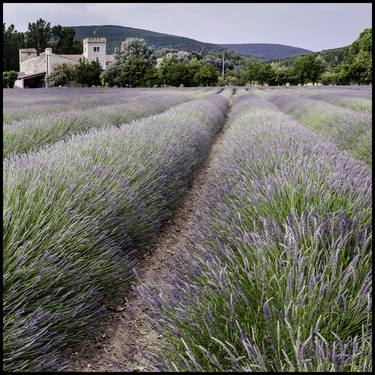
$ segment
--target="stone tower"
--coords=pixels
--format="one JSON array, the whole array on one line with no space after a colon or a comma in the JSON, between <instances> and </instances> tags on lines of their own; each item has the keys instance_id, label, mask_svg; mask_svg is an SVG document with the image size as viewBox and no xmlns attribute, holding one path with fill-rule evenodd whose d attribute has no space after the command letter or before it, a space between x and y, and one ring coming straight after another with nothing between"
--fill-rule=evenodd
<instances>
[{"instance_id":1,"label":"stone tower","mask_svg":"<svg viewBox=\"0 0 375 375\"><path fill-rule=\"evenodd\" d=\"M104 71L106 68L106 38L102 38L90 37L89 38L85 38L83 41L83 54L86 59L90 62L95 61L97 57Z\"/></svg>"}]
</instances>

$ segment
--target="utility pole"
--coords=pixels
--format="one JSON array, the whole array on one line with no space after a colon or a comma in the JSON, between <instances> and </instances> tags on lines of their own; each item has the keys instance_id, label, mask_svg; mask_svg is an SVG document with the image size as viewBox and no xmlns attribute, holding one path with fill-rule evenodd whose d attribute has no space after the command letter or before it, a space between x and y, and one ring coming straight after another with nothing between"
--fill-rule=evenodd
<instances>
[{"instance_id":1,"label":"utility pole","mask_svg":"<svg viewBox=\"0 0 375 375\"><path fill-rule=\"evenodd\" d=\"M48 62L49 64L48 57L49 59L49 54L46 54L46 60L47 66L45 78L45 85L47 89L48 87L48 79L47 79L49 74L48 69L49 69L49 65Z\"/></svg>"},{"instance_id":2,"label":"utility pole","mask_svg":"<svg viewBox=\"0 0 375 375\"><path fill-rule=\"evenodd\" d=\"M225 52L223 53L222 66L222 75L221 79L222 77L222 82L224 82L225 70Z\"/></svg>"}]
</instances>

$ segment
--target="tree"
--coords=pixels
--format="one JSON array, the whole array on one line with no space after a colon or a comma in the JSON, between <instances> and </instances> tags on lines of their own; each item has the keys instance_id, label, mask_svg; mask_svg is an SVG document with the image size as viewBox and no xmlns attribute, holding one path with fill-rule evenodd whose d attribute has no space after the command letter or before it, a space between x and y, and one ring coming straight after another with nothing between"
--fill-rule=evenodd
<instances>
[{"instance_id":1,"label":"tree","mask_svg":"<svg viewBox=\"0 0 375 375\"><path fill-rule=\"evenodd\" d=\"M6 71L4 72L3 73L3 88L13 88L14 86L14 84L18 77L18 72L14 71Z\"/></svg>"},{"instance_id":2,"label":"tree","mask_svg":"<svg viewBox=\"0 0 375 375\"><path fill-rule=\"evenodd\" d=\"M354 41L351 45L349 49L349 54L345 64L350 65L347 67L350 82L359 84L366 83L371 83L372 79L372 28L367 28L360 34L359 38Z\"/></svg>"},{"instance_id":3,"label":"tree","mask_svg":"<svg viewBox=\"0 0 375 375\"><path fill-rule=\"evenodd\" d=\"M334 72L325 72L321 75L320 82L324 85L336 85L339 81L338 73Z\"/></svg>"},{"instance_id":4,"label":"tree","mask_svg":"<svg viewBox=\"0 0 375 375\"><path fill-rule=\"evenodd\" d=\"M163 60L158 69L159 71L160 82L164 85L171 86L189 85L191 81L191 77L189 77L189 72L186 63L179 63L176 59L172 57L168 57Z\"/></svg>"},{"instance_id":5,"label":"tree","mask_svg":"<svg viewBox=\"0 0 375 375\"><path fill-rule=\"evenodd\" d=\"M312 54L308 55L299 56L295 61L293 69L294 70L294 74L298 82L303 85L309 82L316 83L319 81L320 77L324 70L324 66L321 60Z\"/></svg>"},{"instance_id":6,"label":"tree","mask_svg":"<svg viewBox=\"0 0 375 375\"><path fill-rule=\"evenodd\" d=\"M123 42L122 42L120 50L116 49L115 52L115 63L119 65L126 63L127 59L132 58L140 59L144 60L145 64L148 66L154 66L156 63L156 61L153 48L147 46L144 40L140 38L128 38Z\"/></svg>"},{"instance_id":7,"label":"tree","mask_svg":"<svg viewBox=\"0 0 375 375\"><path fill-rule=\"evenodd\" d=\"M266 84L271 85L275 85L274 72L270 64L261 64L259 71L258 70L257 82L262 85Z\"/></svg>"},{"instance_id":8,"label":"tree","mask_svg":"<svg viewBox=\"0 0 375 375\"><path fill-rule=\"evenodd\" d=\"M66 64L62 64L55 67L53 72L47 76L47 83L49 87L54 87L63 86L74 79L75 71L75 66Z\"/></svg>"},{"instance_id":9,"label":"tree","mask_svg":"<svg viewBox=\"0 0 375 375\"><path fill-rule=\"evenodd\" d=\"M178 51L177 49L169 48L161 48L154 52L154 55L156 59L165 57L168 53L177 53Z\"/></svg>"},{"instance_id":10,"label":"tree","mask_svg":"<svg viewBox=\"0 0 375 375\"><path fill-rule=\"evenodd\" d=\"M126 64L123 64L119 75L116 80L117 85L123 87L131 87L144 86L144 77L147 70L147 66L144 60L138 57L131 57L127 59Z\"/></svg>"},{"instance_id":11,"label":"tree","mask_svg":"<svg viewBox=\"0 0 375 375\"><path fill-rule=\"evenodd\" d=\"M224 85L227 86L238 86L238 80L234 72L229 72L225 78L224 82L220 82Z\"/></svg>"},{"instance_id":12,"label":"tree","mask_svg":"<svg viewBox=\"0 0 375 375\"><path fill-rule=\"evenodd\" d=\"M258 81L259 72L261 68L262 65L263 64L255 60L247 60L243 66L240 73L243 80L247 81L245 82L251 85Z\"/></svg>"},{"instance_id":13,"label":"tree","mask_svg":"<svg viewBox=\"0 0 375 375\"><path fill-rule=\"evenodd\" d=\"M65 86L68 81L66 74L62 73L64 72L53 72L47 76L47 81L48 87L54 87Z\"/></svg>"},{"instance_id":14,"label":"tree","mask_svg":"<svg viewBox=\"0 0 375 375\"><path fill-rule=\"evenodd\" d=\"M371 54L372 52L372 28L367 28L362 32L361 32L358 38L350 45L349 50L349 54L353 56L357 55L360 51L364 51Z\"/></svg>"},{"instance_id":15,"label":"tree","mask_svg":"<svg viewBox=\"0 0 375 375\"><path fill-rule=\"evenodd\" d=\"M158 71L158 69L154 67L152 67L147 69L143 78L144 86L147 87L158 87L160 84L160 79Z\"/></svg>"},{"instance_id":16,"label":"tree","mask_svg":"<svg viewBox=\"0 0 375 375\"><path fill-rule=\"evenodd\" d=\"M32 48L36 48L38 54L45 50L47 48L51 35L51 27L49 21L48 23L44 20L40 18L34 23L28 23L28 30L25 35L26 39L26 46Z\"/></svg>"},{"instance_id":17,"label":"tree","mask_svg":"<svg viewBox=\"0 0 375 375\"><path fill-rule=\"evenodd\" d=\"M309 71L309 75L308 77L310 81L314 84L319 82L321 74L324 72L325 68L325 62L321 57L319 54L313 61L311 70Z\"/></svg>"},{"instance_id":18,"label":"tree","mask_svg":"<svg viewBox=\"0 0 375 375\"><path fill-rule=\"evenodd\" d=\"M362 50L357 54L353 63L349 65L349 75L351 83L362 84L371 83L372 77L372 59L366 51Z\"/></svg>"},{"instance_id":19,"label":"tree","mask_svg":"<svg viewBox=\"0 0 375 375\"><path fill-rule=\"evenodd\" d=\"M80 63L75 68L74 77L74 81L80 84L86 85L90 87L93 86L100 86L101 82L100 78L102 71L101 65L98 59L90 63L85 59L80 59Z\"/></svg>"},{"instance_id":20,"label":"tree","mask_svg":"<svg viewBox=\"0 0 375 375\"><path fill-rule=\"evenodd\" d=\"M111 87L116 86L116 80L120 73L121 67L120 65L116 64L111 64L106 67L106 70L101 73L100 77L102 85Z\"/></svg>"},{"instance_id":21,"label":"tree","mask_svg":"<svg viewBox=\"0 0 375 375\"><path fill-rule=\"evenodd\" d=\"M3 22L3 70L6 71L12 70L19 71L19 49L25 47L25 43L24 34L15 30L15 26L12 24L6 28L6 24Z\"/></svg>"},{"instance_id":22,"label":"tree","mask_svg":"<svg viewBox=\"0 0 375 375\"><path fill-rule=\"evenodd\" d=\"M120 49L116 48L115 50L114 63L108 66L105 72L101 74L101 83L109 87L116 86L129 87L154 85L156 73L153 69L156 63L154 52L152 48L147 46L144 40L139 38L127 38L121 45ZM153 71L147 74L148 70L152 70Z\"/></svg>"},{"instance_id":23,"label":"tree","mask_svg":"<svg viewBox=\"0 0 375 375\"><path fill-rule=\"evenodd\" d=\"M280 86L286 85L287 83L291 83L291 69L284 67L275 66L274 68L273 66L274 74L273 72L274 80L274 84Z\"/></svg>"},{"instance_id":24,"label":"tree","mask_svg":"<svg viewBox=\"0 0 375 375\"><path fill-rule=\"evenodd\" d=\"M54 53L59 54L81 54L83 50L82 42L75 39L75 32L73 28L67 27L62 27L61 25L57 25L52 27L51 32L51 39L50 46L53 50Z\"/></svg>"},{"instance_id":25,"label":"tree","mask_svg":"<svg viewBox=\"0 0 375 375\"><path fill-rule=\"evenodd\" d=\"M200 79L199 74L198 74L201 69L203 65L198 59L194 57L190 61L186 62L182 61L182 62L176 59L176 61L184 66L185 68L184 82L182 82L185 86L192 87L201 85L200 84Z\"/></svg>"},{"instance_id":26,"label":"tree","mask_svg":"<svg viewBox=\"0 0 375 375\"><path fill-rule=\"evenodd\" d=\"M351 81L350 72L350 64L343 64L338 70L335 84L344 85L349 85Z\"/></svg>"},{"instance_id":27,"label":"tree","mask_svg":"<svg viewBox=\"0 0 375 375\"><path fill-rule=\"evenodd\" d=\"M194 75L193 79L194 85L195 86L213 86L217 85L220 77L217 71L213 65L205 64L201 63L199 68Z\"/></svg>"},{"instance_id":28,"label":"tree","mask_svg":"<svg viewBox=\"0 0 375 375\"><path fill-rule=\"evenodd\" d=\"M191 52L183 51L178 51L178 52L173 54L178 62L186 62L190 61L193 57L193 56ZM168 53L167 57L169 55ZM197 59L196 56L195 59Z\"/></svg>"}]
</instances>

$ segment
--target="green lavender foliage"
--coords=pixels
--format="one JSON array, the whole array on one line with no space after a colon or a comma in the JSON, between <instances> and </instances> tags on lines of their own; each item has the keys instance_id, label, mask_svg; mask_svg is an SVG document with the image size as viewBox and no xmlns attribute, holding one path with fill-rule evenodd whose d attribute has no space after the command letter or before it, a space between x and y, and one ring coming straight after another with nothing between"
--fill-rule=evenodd
<instances>
[{"instance_id":1,"label":"green lavender foliage","mask_svg":"<svg viewBox=\"0 0 375 375\"><path fill-rule=\"evenodd\" d=\"M335 143L339 148L345 150L356 159L364 161L371 167L372 163L372 113L364 112L358 112L346 108L342 108L326 102L301 97L291 94L272 95L269 100L276 105L286 113L290 115L299 122L310 129Z\"/></svg>"}]
</instances>

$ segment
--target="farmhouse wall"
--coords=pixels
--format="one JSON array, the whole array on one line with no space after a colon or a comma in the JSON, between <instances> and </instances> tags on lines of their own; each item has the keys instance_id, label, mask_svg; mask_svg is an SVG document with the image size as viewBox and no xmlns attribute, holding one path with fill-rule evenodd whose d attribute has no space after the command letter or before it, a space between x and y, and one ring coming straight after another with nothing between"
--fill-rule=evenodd
<instances>
[{"instance_id":1,"label":"farmhouse wall","mask_svg":"<svg viewBox=\"0 0 375 375\"><path fill-rule=\"evenodd\" d=\"M23 90L24 86L24 80L22 79L17 79L14 84L14 87L18 88L22 88Z\"/></svg>"}]
</instances>

